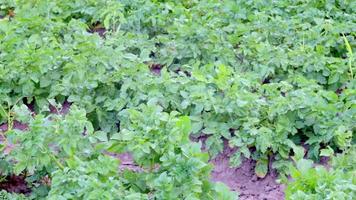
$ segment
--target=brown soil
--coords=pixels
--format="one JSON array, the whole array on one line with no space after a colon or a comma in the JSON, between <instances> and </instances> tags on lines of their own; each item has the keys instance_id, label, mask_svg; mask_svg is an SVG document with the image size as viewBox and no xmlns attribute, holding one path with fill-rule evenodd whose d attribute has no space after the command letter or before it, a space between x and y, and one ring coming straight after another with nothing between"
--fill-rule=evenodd
<instances>
[{"instance_id":1,"label":"brown soil","mask_svg":"<svg viewBox=\"0 0 356 200\"><path fill-rule=\"evenodd\" d=\"M156 75L160 75L161 73L161 71L164 66L160 64L151 64L149 67L151 72Z\"/></svg>"},{"instance_id":2,"label":"brown soil","mask_svg":"<svg viewBox=\"0 0 356 200\"><path fill-rule=\"evenodd\" d=\"M61 109L59 109L51 105L49 107L51 113L56 114L66 115L69 111L71 104L70 102L66 101L64 101L62 105Z\"/></svg>"},{"instance_id":3,"label":"brown soil","mask_svg":"<svg viewBox=\"0 0 356 200\"><path fill-rule=\"evenodd\" d=\"M119 159L120 160L119 169L121 171L125 170L125 169L137 172L141 172L144 170L141 167L136 164L135 163L131 154L129 153L123 153L119 154L111 153L106 153L111 156Z\"/></svg>"},{"instance_id":4,"label":"brown soil","mask_svg":"<svg viewBox=\"0 0 356 200\"><path fill-rule=\"evenodd\" d=\"M96 23L89 31L91 33L97 33L100 37L105 38L106 31L107 31L100 23Z\"/></svg>"},{"instance_id":5,"label":"brown soil","mask_svg":"<svg viewBox=\"0 0 356 200\"><path fill-rule=\"evenodd\" d=\"M24 177L22 176L11 175L7 177L6 178L5 180L0 182L0 190L5 190L8 192L21 193L26 194L30 193L30 190L27 185Z\"/></svg>"},{"instance_id":6,"label":"brown soil","mask_svg":"<svg viewBox=\"0 0 356 200\"><path fill-rule=\"evenodd\" d=\"M27 125L22 123L15 120L13 123L13 129L24 130L25 130L29 127ZM2 124L0 126L0 131L5 132L8 130L8 124L6 123Z\"/></svg>"},{"instance_id":7,"label":"brown soil","mask_svg":"<svg viewBox=\"0 0 356 200\"><path fill-rule=\"evenodd\" d=\"M224 183L231 188L230 189L239 193L239 200L280 200L284 199L284 185L280 185L276 183L277 175L276 171L270 171L265 178L259 178L254 174L255 161L247 159L242 163L240 167L236 168L231 168L229 165L229 157L233 154L233 150L225 147L225 150L215 158L210 161L215 167L212 173L212 181L219 181Z\"/></svg>"},{"instance_id":8,"label":"brown soil","mask_svg":"<svg viewBox=\"0 0 356 200\"><path fill-rule=\"evenodd\" d=\"M276 183L277 177L278 175L276 171L270 169L268 174L263 178L258 178L255 174L254 170L256 162L251 159L245 159L239 167L235 168L230 167L229 163L229 159L233 154L237 150L234 148L230 148L227 141L225 139L224 144L224 151L214 158L208 161L215 166L211 174L211 180L215 182L221 182L225 184L233 191L237 191L239 194L239 200L284 200L284 192L285 186L280 184ZM207 135L201 135L197 137L191 137L191 140L195 142L202 142L202 150L207 151L205 144L205 142L209 136Z\"/></svg>"}]
</instances>

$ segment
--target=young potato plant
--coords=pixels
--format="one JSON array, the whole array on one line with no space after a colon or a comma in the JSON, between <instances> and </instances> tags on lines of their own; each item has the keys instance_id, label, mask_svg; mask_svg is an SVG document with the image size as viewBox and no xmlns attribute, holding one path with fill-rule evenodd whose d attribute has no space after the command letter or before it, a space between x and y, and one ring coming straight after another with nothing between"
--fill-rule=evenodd
<instances>
[{"instance_id":1,"label":"young potato plant","mask_svg":"<svg viewBox=\"0 0 356 200\"><path fill-rule=\"evenodd\" d=\"M231 199L236 199L237 195L231 192L222 184L211 183L209 179L211 167L207 162L209 158L207 154L201 152L200 145L189 140L191 125L189 118L185 116L179 116L179 112L165 113L159 106L143 105L138 109L132 109L123 111L119 118L122 124L119 132L112 135L109 140L101 131L94 132L92 125L87 119L85 110L77 108L74 104L67 115L50 114L46 117L40 114L33 117L27 116L26 122L24 116L25 112L18 113L19 118L28 124L28 128L24 130L11 130L6 132L7 142L15 145L6 159L12 166L15 174L25 173L28 179L32 179L33 191L44 187L38 183L44 176L49 177L50 182L46 192L38 193L33 193L27 198L34 199L165 199L214 199L218 198ZM119 160L109 156L104 152L131 152L137 164L144 171L140 172L126 171L120 172L118 168ZM35 179L41 172L45 172L43 176Z\"/></svg>"},{"instance_id":2,"label":"young potato plant","mask_svg":"<svg viewBox=\"0 0 356 200\"><path fill-rule=\"evenodd\" d=\"M342 154L331 158L333 159L329 170L323 166L312 167L312 161L304 159L297 161L296 166L291 169L291 174L293 181L289 183L286 192L286 198L291 200L298 199L339 199L352 200L356 195L356 186L355 153L356 152L353 147Z\"/></svg>"}]
</instances>

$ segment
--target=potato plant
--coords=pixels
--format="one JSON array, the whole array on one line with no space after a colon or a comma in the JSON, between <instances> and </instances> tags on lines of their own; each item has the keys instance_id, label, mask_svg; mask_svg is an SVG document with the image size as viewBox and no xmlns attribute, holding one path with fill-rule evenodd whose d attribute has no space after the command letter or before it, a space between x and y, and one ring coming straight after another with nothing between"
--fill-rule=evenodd
<instances>
[{"instance_id":1,"label":"potato plant","mask_svg":"<svg viewBox=\"0 0 356 200\"><path fill-rule=\"evenodd\" d=\"M286 195L292 199L304 198L310 188L299 187L298 163L318 162L321 156L333 157L334 153L349 152L355 145L356 112L355 49L356 1L283 0L279 1L265 0L254 1L184 0L171 1L157 0L82 0L78 1L62 0L0 0L0 121L8 127L2 133L1 176L12 174L24 175L32 192L24 196L2 192L3 198L56 199L236 199L237 195L220 183L212 183L209 178L212 167L207 161L223 151L225 142L236 151L230 159L231 167L238 167L244 159L256 160L255 174L262 179L272 168L277 169L285 182L289 174L297 180L290 191L299 191L297 195ZM141 171L118 171L119 161L108 154L130 152ZM340 165L335 165L336 172L317 168L308 169L306 173L317 173L313 180L329 175L337 183L344 176L338 176ZM190 137L206 136L205 146L208 152L201 152L201 144L192 142ZM354 195L354 190L345 189L345 195ZM63 110L64 104L71 105L67 114ZM50 179L50 184L43 184L43 178ZM347 173L354 174L354 169L346 168ZM16 123L27 127L17 130ZM355 188L355 183L351 180L349 188ZM327 198L322 194L314 198Z\"/></svg>"}]
</instances>

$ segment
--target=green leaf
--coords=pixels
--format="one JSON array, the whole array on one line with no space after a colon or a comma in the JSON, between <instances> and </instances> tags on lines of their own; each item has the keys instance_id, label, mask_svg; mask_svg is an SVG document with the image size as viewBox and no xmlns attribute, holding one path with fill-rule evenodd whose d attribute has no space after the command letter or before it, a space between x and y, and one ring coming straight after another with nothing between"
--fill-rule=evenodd
<instances>
[{"instance_id":1,"label":"green leaf","mask_svg":"<svg viewBox=\"0 0 356 200\"><path fill-rule=\"evenodd\" d=\"M94 131L94 135L100 142L104 142L108 141L107 133L103 131L96 131L95 133Z\"/></svg>"},{"instance_id":2,"label":"green leaf","mask_svg":"<svg viewBox=\"0 0 356 200\"><path fill-rule=\"evenodd\" d=\"M326 149L322 149L320 152L320 156L324 156L329 157L333 155L334 153L333 149L329 146L328 145Z\"/></svg>"},{"instance_id":3,"label":"green leaf","mask_svg":"<svg viewBox=\"0 0 356 200\"><path fill-rule=\"evenodd\" d=\"M255 170L255 174L260 178L264 178L267 174L268 172L268 159L261 159L256 162Z\"/></svg>"},{"instance_id":4,"label":"green leaf","mask_svg":"<svg viewBox=\"0 0 356 200\"><path fill-rule=\"evenodd\" d=\"M191 122L188 116L181 116L183 117L179 117L178 122L177 120L176 125L182 132L183 138L184 140L188 139L191 129Z\"/></svg>"},{"instance_id":5,"label":"green leaf","mask_svg":"<svg viewBox=\"0 0 356 200\"><path fill-rule=\"evenodd\" d=\"M230 156L230 165L233 167L239 167L241 165L242 161L241 157L241 153L237 152L236 153L235 152L231 158Z\"/></svg>"},{"instance_id":6,"label":"green leaf","mask_svg":"<svg viewBox=\"0 0 356 200\"><path fill-rule=\"evenodd\" d=\"M238 196L239 195L235 192L231 192L227 186L220 182L218 182L214 184L215 186L214 188L217 193L214 199L229 200L236 200Z\"/></svg>"},{"instance_id":7,"label":"green leaf","mask_svg":"<svg viewBox=\"0 0 356 200\"><path fill-rule=\"evenodd\" d=\"M313 165L313 161L312 160L302 159L300 161L299 159L296 163L297 168L303 175L307 173L309 169L311 169Z\"/></svg>"},{"instance_id":8,"label":"green leaf","mask_svg":"<svg viewBox=\"0 0 356 200\"><path fill-rule=\"evenodd\" d=\"M305 154L305 150L304 147L300 146L293 146L293 151L294 153L293 160L297 161L298 160L303 159Z\"/></svg>"},{"instance_id":9,"label":"green leaf","mask_svg":"<svg viewBox=\"0 0 356 200\"><path fill-rule=\"evenodd\" d=\"M17 176L18 175L23 172L26 168L27 167L26 162L22 162L24 161L17 163L14 168L14 172Z\"/></svg>"}]
</instances>

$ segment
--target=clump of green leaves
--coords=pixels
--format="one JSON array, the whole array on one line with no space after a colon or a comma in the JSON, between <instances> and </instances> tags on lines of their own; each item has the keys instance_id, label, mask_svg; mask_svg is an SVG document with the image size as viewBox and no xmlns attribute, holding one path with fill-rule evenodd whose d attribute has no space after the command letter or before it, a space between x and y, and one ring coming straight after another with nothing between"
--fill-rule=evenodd
<instances>
[{"instance_id":1,"label":"clump of green leaves","mask_svg":"<svg viewBox=\"0 0 356 200\"><path fill-rule=\"evenodd\" d=\"M356 196L356 173L355 168L356 164L354 159L355 155L355 149L351 149L342 154L332 158L332 163L329 170L323 166L313 167L313 163L311 160L301 159L296 162L296 167L291 167L291 175L293 180L289 183L286 192L286 198L289 199L352 199Z\"/></svg>"},{"instance_id":2,"label":"clump of green leaves","mask_svg":"<svg viewBox=\"0 0 356 200\"><path fill-rule=\"evenodd\" d=\"M109 150L116 152L132 152L135 161L142 167L150 172L144 175L147 182L146 187L150 190L158 190L152 194L157 198L162 199L214 199L218 196L226 196L225 199L232 199L236 198L233 194L224 189L222 185L218 185L219 190L214 190L214 184L209 182L209 175L212 168L210 164L207 164L209 158L207 154L201 152L201 146L196 143L192 143L189 139L189 134L191 130L191 124L190 119L186 116L178 116L179 112L163 113L161 107L152 105L142 105L137 109L131 109L125 110L120 113L120 118L121 124L120 128L121 132L113 135L110 140L111 146Z\"/></svg>"},{"instance_id":3,"label":"clump of green leaves","mask_svg":"<svg viewBox=\"0 0 356 200\"><path fill-rule=\"evenodd\" d=\"M225 199L233 199L237 196L222 185L211 183L208 178L212 167L207 163L208 157L207 153L202 153L199 144L193 144L189 139L189 135L191 123L187 116L178 117L179 112L164 113L160 107L149 105L142 105L140 109L132 109L122 112L121 119L123 124L121 128L123 132L112 135L109 140L101 131L94 132L91 123L87 120L85 110L72 106L70 112L66 115L51 114L46 117L40 114L27 118L29 125L27 130L13 130L6 132L9 143L16 144L7 157L8 162L13 164L13 172L18 174L26 171L27 176L35 177L36 173L44 171L50 180L50 185L44 197L52 199L116 199L120 198L127 199L147 199L151 198L164 199L186 198L191 199L214 199L218 196L226 196ZM136 162L145 171L141 172L118 172L119 160L106 155L103 151L122 152L132 152ZM38 184L39 179L44 177L39 176L36 184L36 179L32 181L35 187L42 187ZM29 198L40 198L34 192Z\"/></svg>"},{"instance_id":4,"label":"clump of green leaves","mask_svg":"<svg viewBox=\"0 0 356 200\"><path fill-rule=\"evenodd\" d=\"M0 199L5 200L26 200L30 199L25 196L26 195L20 194L15 194L9 193L3 190L1 190L0 193Z\"/></svg>"}]
</instances>

